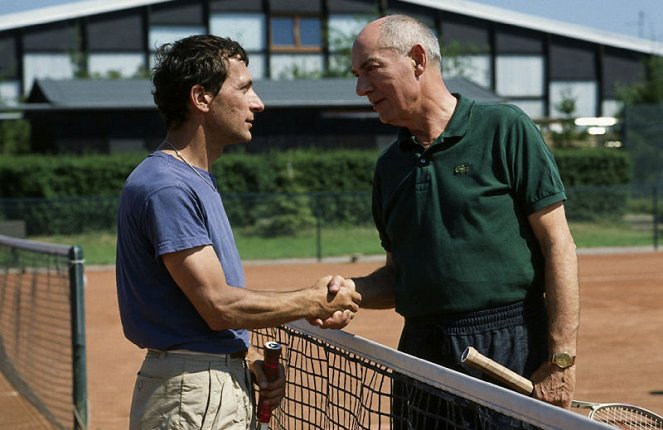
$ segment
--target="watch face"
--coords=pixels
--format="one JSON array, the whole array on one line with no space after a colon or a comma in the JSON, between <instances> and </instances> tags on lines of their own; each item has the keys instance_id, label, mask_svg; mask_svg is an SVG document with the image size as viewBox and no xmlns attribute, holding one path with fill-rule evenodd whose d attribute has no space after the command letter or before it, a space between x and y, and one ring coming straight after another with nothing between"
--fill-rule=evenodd
<instances>
[{"instance_id":1,"label":"watch face","mask_svg":"<svg viewBox=\"0 0 663 430\"><path fill-rule=\"evenodd\" d=\"M553 355L552 360L554 364L561 368L565 368L569 367L573 364L574 358L572 357L567 353L558 353Z\"/></svg>"}]
</instances>

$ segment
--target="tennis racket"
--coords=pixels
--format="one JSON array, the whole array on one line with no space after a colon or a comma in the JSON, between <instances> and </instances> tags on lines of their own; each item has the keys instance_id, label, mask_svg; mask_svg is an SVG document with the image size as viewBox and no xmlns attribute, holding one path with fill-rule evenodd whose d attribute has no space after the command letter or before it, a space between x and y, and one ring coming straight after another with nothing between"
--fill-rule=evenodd
<instances>
[{"instance_id":1,"label":"tennis racket","mask_svg":"<svg viewBox=\"0 0 663 430\"><path fill-rule=\"evenodd\" d=\"M663 429L663 417L643 408L631 405L618 403L593 403L573 400L572 406L576 408L590 409L588 418L593 420L611 425L619 429L629 430L648 429ZM503 366L480 353L474 347L469 347L462 353L461 362L481 371L502 383L506 386L522 394L531 395L534 387L531 381Z\"/></svg>"},{"instance_id":2,"label":"tennis racket","mask_svg":"<svg viewBox=\"0 0 663 430\"><path fill-rule=\"evenodd\" d=\"M272 381L278 378L279 364L279 359L281 352L281 345L277 342L269 341L264 346L264 352L263 371L268 381ZM258 430L269 430L269 424L271 417L271 407L259 400L257 416L258 420Z\"/></svg>"}]
</instances>

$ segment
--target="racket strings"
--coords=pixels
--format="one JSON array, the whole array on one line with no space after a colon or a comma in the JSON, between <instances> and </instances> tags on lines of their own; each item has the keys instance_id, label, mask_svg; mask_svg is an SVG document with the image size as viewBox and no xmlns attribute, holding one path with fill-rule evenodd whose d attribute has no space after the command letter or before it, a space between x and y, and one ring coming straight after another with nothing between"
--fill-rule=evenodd
<instances>
[{"instance_id":1,"label":"racket strings","mask_svg":"<svg viewBox=\"0 0 663 430\"><path fill-rule=\"evenodd\" d=\"M621 406L606 406L598 408L591 412L589 418L601 422L612 425L619 429L628 430L651 429L663 429L663 421L658 417L654 416L646 411L640 410L637 408Z\"/></svg>"}]
</instances>

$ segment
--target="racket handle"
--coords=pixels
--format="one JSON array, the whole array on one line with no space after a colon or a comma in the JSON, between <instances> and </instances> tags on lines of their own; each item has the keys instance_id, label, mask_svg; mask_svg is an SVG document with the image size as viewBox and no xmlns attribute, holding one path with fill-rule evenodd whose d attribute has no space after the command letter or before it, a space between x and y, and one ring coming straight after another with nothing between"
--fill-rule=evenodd
<instances>
[{"instance_id":1,"label":"racket handle","mask_svg":"<svg viewBox=\"0 0 663 430\"><path fill-rule=\"evenodd\" d=\"M279 359L281 352L281 345L277 342L269 341L264 346L264 352L263 371L268 381L272 381L278 378L279 372ZM263 403L261 399L258 404L258 409L257 416L260 430L268 430L271 417L271 409L270 405Z\"/></svg>"},{"instance_id":2,"label":"racket handle","mask_svg":"<svg viewBox=\"0 0 663 430\"><path fill-rule=\"evenodd\" d=\"M508 387L524 395L531 395L534 389L533 384L531 381L496 362L480 353L474 348L470 346L462 353L461 362L466 364L470 367L477 369L487 374L503 383Z\"/></svg>"}]
</instances>

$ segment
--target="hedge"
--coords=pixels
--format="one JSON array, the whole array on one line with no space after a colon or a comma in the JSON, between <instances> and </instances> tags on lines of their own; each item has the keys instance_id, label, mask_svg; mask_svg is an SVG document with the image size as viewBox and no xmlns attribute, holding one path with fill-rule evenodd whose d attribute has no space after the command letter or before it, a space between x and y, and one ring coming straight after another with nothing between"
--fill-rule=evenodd
<instances>
[{"instance_id":1,"label":"hedge","mask_svg":"<svg viewBox=\"0 0 663 430\"><path fill-rule=\"evenodd\" d=\"M567 149L554 151L554 155L567 191L568 200L565 204L565 209L569 218L576 220L620 219L626 212L633 167L632 161L628 153L618 150L601 148L597 149Z\"/></svg>"},{"instance_id":2,"label":"hedge","mask_svg":"<svg viewBox=\"0 0 663 430\"><path fill-rule=\"evenodd\" d=\"M289 229L306 228L318 220L328 223L370 223L370 188L377 151L357 150L322 151L314 150L294 150L256 154L229 153L222 156L213 166L212 172L217 178L218 186L226 202L226 209L234 225L255 228L257 233L278 232L287 233ZM58 233L61 228L53 225L82 225L81 229L95 228L106 222L113 226L114 216L112 202L116 202L125 179L147 154L64 156L24 156L4 157L0 159L0 219L20 217L26 220L30 234ZM569 195L567 210L570 218L591 219L622 214L626 209L627 189L631 176L631 161L627 154L619 150L599 149L559 150L554 153ZM80 197L107 198L104 203L75 203ZM30 201L48 201L37 209L31 209Z\"/></svg>"}]
</instances>

